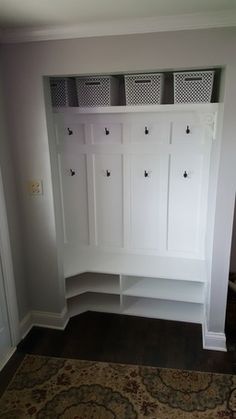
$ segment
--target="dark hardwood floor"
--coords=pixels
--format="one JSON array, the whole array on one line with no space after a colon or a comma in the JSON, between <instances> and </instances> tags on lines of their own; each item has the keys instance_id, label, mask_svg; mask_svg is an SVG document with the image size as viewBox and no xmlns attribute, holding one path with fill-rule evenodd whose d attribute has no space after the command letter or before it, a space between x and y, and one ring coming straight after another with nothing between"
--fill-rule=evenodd
<instances>
[{"instance_id":1,"label":"dark hardwood floor","mask_svg":"<svg viewBox=\"0 0 236 419\"><path fill-rule=\"evenodd\" d=\"M16 352L0 374L0 393L3 392L22 360L25 354L33 354L109 362L145 365L174 368L225 373L236 373L236 360L235 351L222 352L202 350L202 334L201 325L128 316L104 313L87 312L71 319L64 331L34 327L26 337L19 345Z\"/></svg>"}]
</instances>

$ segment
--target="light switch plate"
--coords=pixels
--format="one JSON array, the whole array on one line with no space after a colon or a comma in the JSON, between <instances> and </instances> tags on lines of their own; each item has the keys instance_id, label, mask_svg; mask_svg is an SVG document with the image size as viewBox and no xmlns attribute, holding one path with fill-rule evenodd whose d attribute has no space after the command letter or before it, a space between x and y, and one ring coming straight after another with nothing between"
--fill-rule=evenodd
<instances>
[{"instance_id":1,"label":"light switch plate","mask_svg":"<svg viewBox=\"0 0 236 419\"><path fill-rule=\"evenodd\" d=\"M43 193L43 191L42 180L30 180L28 183L28 190L30 195L42 195Z\"/></svg>"}]
</instances>

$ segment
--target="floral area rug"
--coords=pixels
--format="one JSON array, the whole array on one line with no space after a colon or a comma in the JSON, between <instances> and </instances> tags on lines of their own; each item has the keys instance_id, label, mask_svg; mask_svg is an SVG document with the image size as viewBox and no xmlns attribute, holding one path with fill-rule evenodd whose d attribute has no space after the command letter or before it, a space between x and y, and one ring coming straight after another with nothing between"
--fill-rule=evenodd
<instances>
[{"instance_id":1,"label":"floral area rug","mask_svg":"<svg viewBox=\"0 0 236 419\"><path fill-rule=\"evenodd\" d=\"M236 376L230 375L206 373L148 367L105 363L27 355L15 375L12 381L0 400L0 419L27 418L50 419L62 418L71 419L133 419L137 418L168 419L205 418L209 419L226 418L236 418Z\"/></svg>"}]
</instances>

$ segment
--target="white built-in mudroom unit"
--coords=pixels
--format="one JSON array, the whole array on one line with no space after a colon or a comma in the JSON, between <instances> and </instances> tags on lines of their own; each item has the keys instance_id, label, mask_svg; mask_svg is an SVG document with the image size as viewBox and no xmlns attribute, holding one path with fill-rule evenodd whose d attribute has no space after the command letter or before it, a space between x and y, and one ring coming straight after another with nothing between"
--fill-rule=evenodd
<instances>
[{"instance_id":1,"label":"white built-in mudroom unit","mask_svg":"<svg viewBox=\"0 0 236 419\"><path fill-rule=\"evenodd\" d=\"M217 102L217 82L213 83L214 76L221 74L211 70L174 73L124 75L50 79L52 99L51 113L48 117L51 160L54 165L53 183L60 188L60 211L63 228L63 243L59 240L60 256L64 266L65 292L69 317L91 310L197 323L204 326L209 276L206 254L212 245L211 225L214 203L212 199L217 179L220 122L222 107ZM73 90L73 83L77 83L78 105L77 96Z\"/></svg>"}]
</instances>

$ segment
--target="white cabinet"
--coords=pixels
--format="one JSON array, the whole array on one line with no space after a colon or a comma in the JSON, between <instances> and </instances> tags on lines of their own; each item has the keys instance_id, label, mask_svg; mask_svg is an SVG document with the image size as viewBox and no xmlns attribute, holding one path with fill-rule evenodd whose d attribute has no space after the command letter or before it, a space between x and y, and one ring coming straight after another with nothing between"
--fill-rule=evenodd
<instances>
[{"instance_id":1,"label":"white cabinet","mask_svg":"<svg viewBox=\"0 0 236 419\"><path fill-rule=\"evenodd\" d=\"M71 315L90 309L202 323L205 300L205 242L208 187L211 149L217 105L207 105L164 105L148 107L133 107L59 111L55 119L65 238L65 255L64 268L67 285L66 289L69 311ZM88 276L71 279L71 276L92 271ZM98 279L96 273L103 274Z\"/></svg>"}]
</instances>

